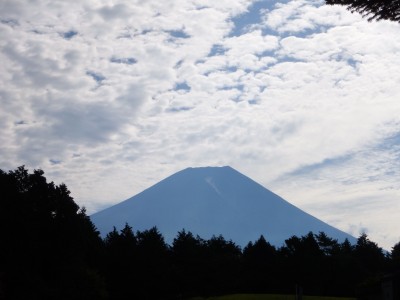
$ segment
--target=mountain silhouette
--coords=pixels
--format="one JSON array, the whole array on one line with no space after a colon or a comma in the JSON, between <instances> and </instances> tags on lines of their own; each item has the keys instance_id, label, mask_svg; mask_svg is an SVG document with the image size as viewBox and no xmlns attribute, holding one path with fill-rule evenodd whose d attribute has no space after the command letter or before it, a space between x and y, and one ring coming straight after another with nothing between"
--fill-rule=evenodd
<instances>
[{"instance_id":1,"label":"mountain silhouette","mask_svg":"<svg viewBox=\"0 0 400 300\"><path fill-rule=\"evenodd\" d=\"M170 176L140 193L120 203L93 214L91 218L103 237L115 227L121 230L127 222L135 230L144 230L156 226L163 235L168 243L172 242L177 233L183 229L208 240L213 235L223 235L225 239L233 241L242 246L257 239L262 235L273 245L281 246L287 238L295 235L300 237L311 231L315 233L324 232L331 237L343 241L347 238L352 243L356 242L354 237L327 224L294 206L269 190L232 168L226 167L217 167L187 168Z\"/></svg>"}]
</instances>

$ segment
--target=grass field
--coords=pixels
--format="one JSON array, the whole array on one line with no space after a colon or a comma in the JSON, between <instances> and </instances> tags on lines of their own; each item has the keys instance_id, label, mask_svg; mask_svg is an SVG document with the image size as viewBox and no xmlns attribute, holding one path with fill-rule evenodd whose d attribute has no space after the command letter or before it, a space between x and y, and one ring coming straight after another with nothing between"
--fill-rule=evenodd
<instances>
[{"instance_id":1,"label":"grass field","mask_svg":"<svg viewBox=\"0 0 400 300\"><path fill-rule=\"evenodd\" d=\"M228 295L215 297L203 298L199 297L189 299L191 300L294 300L296 296L292 295L281 295L261 294L236 294L232 295ZM302 299L305 300L355 300L355 298L345 298L329 297L307 296L303 296Z\"/></svg>"}]
</instances>

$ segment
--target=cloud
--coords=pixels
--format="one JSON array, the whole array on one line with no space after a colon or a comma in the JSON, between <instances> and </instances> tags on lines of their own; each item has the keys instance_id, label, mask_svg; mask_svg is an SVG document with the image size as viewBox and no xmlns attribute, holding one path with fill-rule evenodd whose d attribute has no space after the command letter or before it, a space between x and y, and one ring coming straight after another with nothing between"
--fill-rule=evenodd
<instances>
[{"instance_id":1,"label":"cloud","mask_svg":"<svg viewBox=\"0 0 400 300\"><path fill-rule=\"evenodd\" d=\"M295 34L303 34L308 31L312 34L311 30L318 32L326 30L326 28L340 26L352 25L355 21L360 21L361 17L358 15L353 15L340 6L326 6L320 1L298 0L300 1L289 1L286 3L277 3L272 11L266 10L262 18L263 22L260 25L274 30L284 34L290 33Z\"/></svg>"},{"instance_id":2,"label":"cloud","mask_svg":"<svg viewBox=\"0 0 400 300\"><path fill-rule=\"evenodd\" d=\"M125 19L130 16L130 11L129 6L122 3L120 3L110 6L104 6L99 9L98 10L99 14L107 21L108 21L116 19Z\"/></svg>"},{"instance_id":3,"label":"cloud","mask_svg":"<svg viewBox=\"0 0 400 300\"><path fill-rule=\"evenodd\" d=\"M400 81L399 69L400 37L398 24L389 22L368 22L340 7L324 6L321 1L300 0L277 3L270 1L201 1L143 2L121 0L103 4L88 0L74 3L38 1L34 4L16 0L4 0L0 5L0 58L2 65L0 76L0 168L11 169L23 164L31 168L43 168L51 179L68 185L77 201L91 212L129 197L176 171L189 166L231 165L301 207L345 230L355 231L366 227L372 238L389 247L399 238L392 230L399 191L397 177ZM354 208L361 212L353 217ZM388 221L381 219L386 213Z\"/></svg>"}]
</instances>

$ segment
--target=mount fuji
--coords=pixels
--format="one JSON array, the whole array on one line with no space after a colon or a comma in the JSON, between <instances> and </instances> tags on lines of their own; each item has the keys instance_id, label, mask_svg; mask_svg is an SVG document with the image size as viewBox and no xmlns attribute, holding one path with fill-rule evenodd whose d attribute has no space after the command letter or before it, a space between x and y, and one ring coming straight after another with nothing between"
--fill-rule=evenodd
<instances>
[{"instance_id":1,"label":"mount fuji","mask_svg":"<svg viewBox=\"0 0 400 300\"><path fill-rule=\"evenodd\" d=\"M224 238L242 246L259 238L261 234L272 244L280 247L288 237L295 235L300 237L311 231L315 233L324 232L330 237L334 238L341 242L347 238L351 243L355 243L356 239L350 235L331 226L303 211L296 207L249 178L230 167L217 167L187 168L172 175L129 199L91 215L91 219L103 237L115 227L121 230L126 222L136 230L144 230L156 226L163 235L168 243L172 242L177 233L183 229L203 238L210 238L214 235L221 234Z\"/></svg>"}]
</instances>

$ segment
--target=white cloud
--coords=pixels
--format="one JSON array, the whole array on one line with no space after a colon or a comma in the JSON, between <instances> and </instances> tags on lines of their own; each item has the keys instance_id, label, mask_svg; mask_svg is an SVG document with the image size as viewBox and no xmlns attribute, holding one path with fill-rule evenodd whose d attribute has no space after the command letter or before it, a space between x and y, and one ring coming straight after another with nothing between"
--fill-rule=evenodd
<instances>
[{"instance_id":1,"label":"white cloud","mask_svg":"<svg viewBox=\"0 0 400 300\"><path fill-rule=\"evenodd\" d=\"M345 230L367 228L372 239L389 248L397 241L400 235L392 230L400 191L396 181L399 140L392 137L399 131L400 104L399 75L400 50L399 25L391 22L368 22L340 7L322 5L322 1L288 1L260 11L260 22L254 21L240 34L233 34L235 17L245 15L254 1L152 1L114 1L101 4L88 0L72 3L65 1L37 1L33 4L17 0L5 0L0 3L0 57L2 71L0 75L0 168L11 169L23 164L31 168L42 167L53 181L66 183L79 203L87 206L90 212L127 198L176 171L189 166L216 165L231 165L301 207ZM355 207L361 212L353 217Z\"/></svg>"},{"instance_id":2,"label":"white cloud","mask_svg":"<svg viewBox=\"0 0 400 300\"><path fill-rule=\"evenodd\" d=\"M323 31L326 27L337 26L343 26L353 24L362 18L358 15L349 13L344 7L338 6L325 6L323 1L297 0L299 1L290 1L286 3L277 3L273 11L266 11L263 17L264 25L281 33L291 32L289 33L300 33L309 30Z\"/></svg>"}]
</instances>

